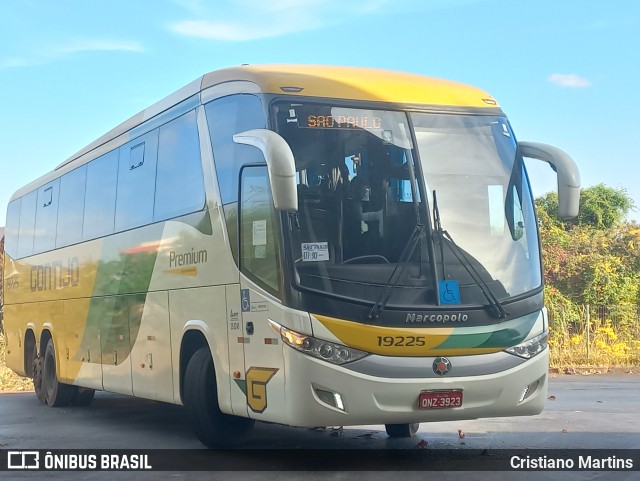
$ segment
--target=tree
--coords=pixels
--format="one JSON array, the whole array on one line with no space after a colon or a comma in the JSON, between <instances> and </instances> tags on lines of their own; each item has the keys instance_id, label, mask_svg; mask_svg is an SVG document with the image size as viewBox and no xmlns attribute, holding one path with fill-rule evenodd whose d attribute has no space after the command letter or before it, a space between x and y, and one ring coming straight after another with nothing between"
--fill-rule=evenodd
<instances>
[{"instance_id":1,"label":"tree","mask_svg":"<svg viewBox=\"0 0 640 481\"><path fill-rule=\"evenodd\" d=\"M633 208L633 202L624 189L616 189L599 184L582 190L580 198L580 213L578 217L578 223L581 225L591 225L599 229L609 229L620 225L624 220L629 211Z\"/></svg>"},{"instance_id":2,"label":"tree","mask_svg":"<svg viewBox=\"0 0 640 481\"><path fill-rule=\"evenodd\" d=\"M626 216L634 207L633 200L629 197L624 189L617 189L601 184L581 189L580 198L580 211L575 224L581 226L590 226L602 230L610 229L623 224ZM553 192L536 199L536 205L539 210L545 211L555 224L562 224L561 220L557 217L558 199L557 193Z\"/></svg>"},{"instance_id":3,"label":"tree","mask_svg":"<svg viewBox=\"0 0 640 481\"><path fill-rule=\"evenodd\" d=\"M568 303L599 305L634 305L640 302L640 228L637 224L624 222L624 218L634 205L624 190L610 188L601 184L581 190L580 215L575 223L563 223L556 215L557 195L552 193L536 199L543 252L544 275L547 286L547 301L551 309L562 307L566 312Z\"/></svg>"}]
</instances>

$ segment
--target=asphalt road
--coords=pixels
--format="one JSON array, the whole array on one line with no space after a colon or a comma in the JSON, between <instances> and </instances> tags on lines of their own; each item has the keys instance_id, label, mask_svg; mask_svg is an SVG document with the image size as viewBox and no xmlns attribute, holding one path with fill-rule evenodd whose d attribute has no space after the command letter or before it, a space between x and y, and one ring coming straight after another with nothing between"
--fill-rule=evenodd
<instances>
[{"instance_id":1,"label":"asphalt road","mask_svg":"<svg viewBox=\"0 0 640 481\"><path fill-rule=\"evenodd\" d=\"M301 449L313 448L368 450L374 458L382 452L420 450L455 453L465 450L491 451L502 449L640 449L640 426L638 413L640 389L640 374L608 374L584 376L558 376L551 379L546 410L538 416L518 418L502 418L422 424L417 436L410 439L388 439L383 426L306 429L259 423L245 448L278 448L291 453L293 459ZM39 404L33 393L0 394L0 450L39 449L201 449L202 447L191 431L184 411L181 407L99 392L90 407L50 408ZM57 473L46 473L46 479L88 479L264 479L265 472L221 472L205 473L183 472L149 473ZM573 479L623 480L640 479L640 471L630 472L568 473L544 472L499 473L499 478L505 481L513 479ZM390 473L321 471L302 473L269 472L268 479L387 479ZM437 480L460 479L496 479L496 473L458 473L438 472ZM43 473L20 474L0 473L1 479L44 479ZM426 479L425 473L404 471L403 479ZM240 453L233 456L250 467L252 458L244 459ZM352 451L365 458L368 452Z\"/></svg>"}]
</instances>

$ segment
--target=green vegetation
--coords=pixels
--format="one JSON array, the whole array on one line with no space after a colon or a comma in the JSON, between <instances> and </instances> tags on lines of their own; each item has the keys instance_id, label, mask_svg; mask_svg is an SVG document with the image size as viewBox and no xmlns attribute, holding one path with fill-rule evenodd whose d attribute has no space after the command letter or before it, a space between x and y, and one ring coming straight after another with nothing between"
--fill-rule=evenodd
<instances>
[{"instance_id":1,"label":"green vegetation","mask_svg":"<svg viewBox=\"0 0 640 481\"><path fill-rule=\"evenodd\" d=\"M543 252L544 275L546 283L545 300L551 319L551 363L553 367L584 366L640 366L640 323L638 306L640 302L640 225L623 220L634 205L624 191L599 184L582 190L580 216L572 223L564 222L556 217L557 195L553 193L536 199ZM586 306L599 306L597 310L592 307L588 324Z\"/></svg>"}]
</instances>

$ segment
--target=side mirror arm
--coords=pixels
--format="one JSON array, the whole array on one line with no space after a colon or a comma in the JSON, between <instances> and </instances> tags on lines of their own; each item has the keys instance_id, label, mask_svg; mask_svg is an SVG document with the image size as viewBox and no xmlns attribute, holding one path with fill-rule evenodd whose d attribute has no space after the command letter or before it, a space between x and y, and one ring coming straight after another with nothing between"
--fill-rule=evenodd
<instances>
[{"instance_id":1,"label":"side mirror arm","mask_svg":"<svg viewBox=\"0 0 640 481\"><path fill-rule=\"evenodd\" d=\"M250 145L261 150L266 161L269 175L269 180L275 208L282 211L294 212L298 210L297 186L294 156L288 143L279 135L272 131L264 129L256 129L234 134L233 139L234 143Z\"/></svg>"},{"instance_id":2,"label":"side mirror arm","mask_svg":"<svg viewBox=\"0 0 640 481\"><path fill-rule=\"evenodd\" d=\"M579 210L580 188L580 176L578 167L570 156L562 150L550 145L536 142L518 142L518 146L523 157L531 158L541 160L550 164L557 174L558 182L558 197L559 201L558 212L559 217L565 219L575 218L578 214Z\"/></svg>"}]
</instances>

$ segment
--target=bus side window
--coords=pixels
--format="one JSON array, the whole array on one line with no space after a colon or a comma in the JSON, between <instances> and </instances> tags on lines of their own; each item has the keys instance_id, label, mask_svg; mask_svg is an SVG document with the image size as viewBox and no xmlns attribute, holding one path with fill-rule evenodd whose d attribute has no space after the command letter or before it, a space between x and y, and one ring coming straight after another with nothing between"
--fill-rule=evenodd
<instances>
[{"instance_id":1,"label":"bus side window","mask_svg":"<svg viewBox=\"0 0 640 481\"><path fill-rule=\"evenodd\" d=\"M34 253L38 253L54 249L55 247L55 236L58 212L59 183L59 179L56 180L38 189L37 199L36 218L34 237Z\"/></svg>"},{"instance_id":2,"label":"bus side window","mask_svg":"<svg viewBox=\"0 0 640 481\"><path fill-rule=\"evenodd\" d=\"M37 191L33 191L22 197L21 205L20 218L18 237L18 242L17 257L20 258L33 255L34 236L36 211Z\"/></svg>"},{"instance_id":3,"label":"bus side window","mask_svg":"<svg viewBox=\"0 0 640 481\"><path fill-rule=\"evenodd\" d=\"M231 250L235 262L239 266L238 245L237 207L238 203L238 179L242 165L254 163L263 163L264 159L260 151L254 147L233 142L233 134L253 129L266 128L266 123L261 100L253 95L232 95L214 100L206 104L205 108L213 153L217 180L220 192Z\"/></svg>"},{"instance_id":4,"label":"bus side window","mask_svg":"<svg viewBox=\"0 0 640 481\"><path fill-rule=\"evenodd\" d=\"M156 186L154 212L154 221L168 219L203 209L205 201L205 194L199 142L195 111L191 111L161 127L159 132Z\"/></svg>"},{"instance_id":5,"label":"bus side window","mask_svg":"<svg viewBox=\"0 0 640 481\"><path fill-rule=\"evenodd\" d=\"M80 242L82 239L82 232L84 212L86 179L87 173L87 166L82 166L62 176L60 180L60 186L56 243L56 247L62 247Z\"/></svg>"},{"instance_id":6,"label":"bus side window","mask_svg":"<svg viewBox=\"0 0 640 481\"><path fill-rule=\"evenodd\" d=\"M276 215L271 196L267 166L249 166L242 169L241 178L240 239L240 268L243 273L276 296L279 291L280 265L278 241L279 237L276 232Z\"/></svg>"},{"instance_id":7,"label":"bus side window","mask_svg":"<svg viewBox=\"0 0 640 481\"><path fill-rule=\"evenodd\" d=\"M153 219L157 154L158 144L158 130L156 129L120 147L119 152L119 162L115 216L115 231L117 232L151 223Z\"/></svg>"},{"instance_id":8,"label":"bus side window","mask_svg":"<svg viewBox=\"0 0 640 481\"><path fill-rule=\"evenodd\" d=\"M113 233L118 168L118 150L114 150L90 162L87 168L86 189L83 230L83 239L87 240Z\"/></svg>"},{"instance_id":9,"label":"bus side window","mask_svg":"<svg viewBox=\"0 0 640 481\"><path fill-rule=\"evenodd\" d=\"M16 259L18 254L18 240L20 219L21 207L21 203L22 197L10 202L8 206L6 220L5 245L5 251L11 258Z\"/></svg>"},{"instance_id":10,"label":"bus side window","mask_svg":"<svg viewBox=\"0 0 640 481\"><path fill-rule=\"evenodd\" d=\"M223 205L232 202L237 202L238 190L237 180L241 166L248 163L262 163L264 160L259 150L251 146L234 143L232 138L234 134L253 129L265 128L266 123L260 99L252 95L234 95L214 100L206 105L206 111L219 186Z\"/></svg>"}]
</instances>

